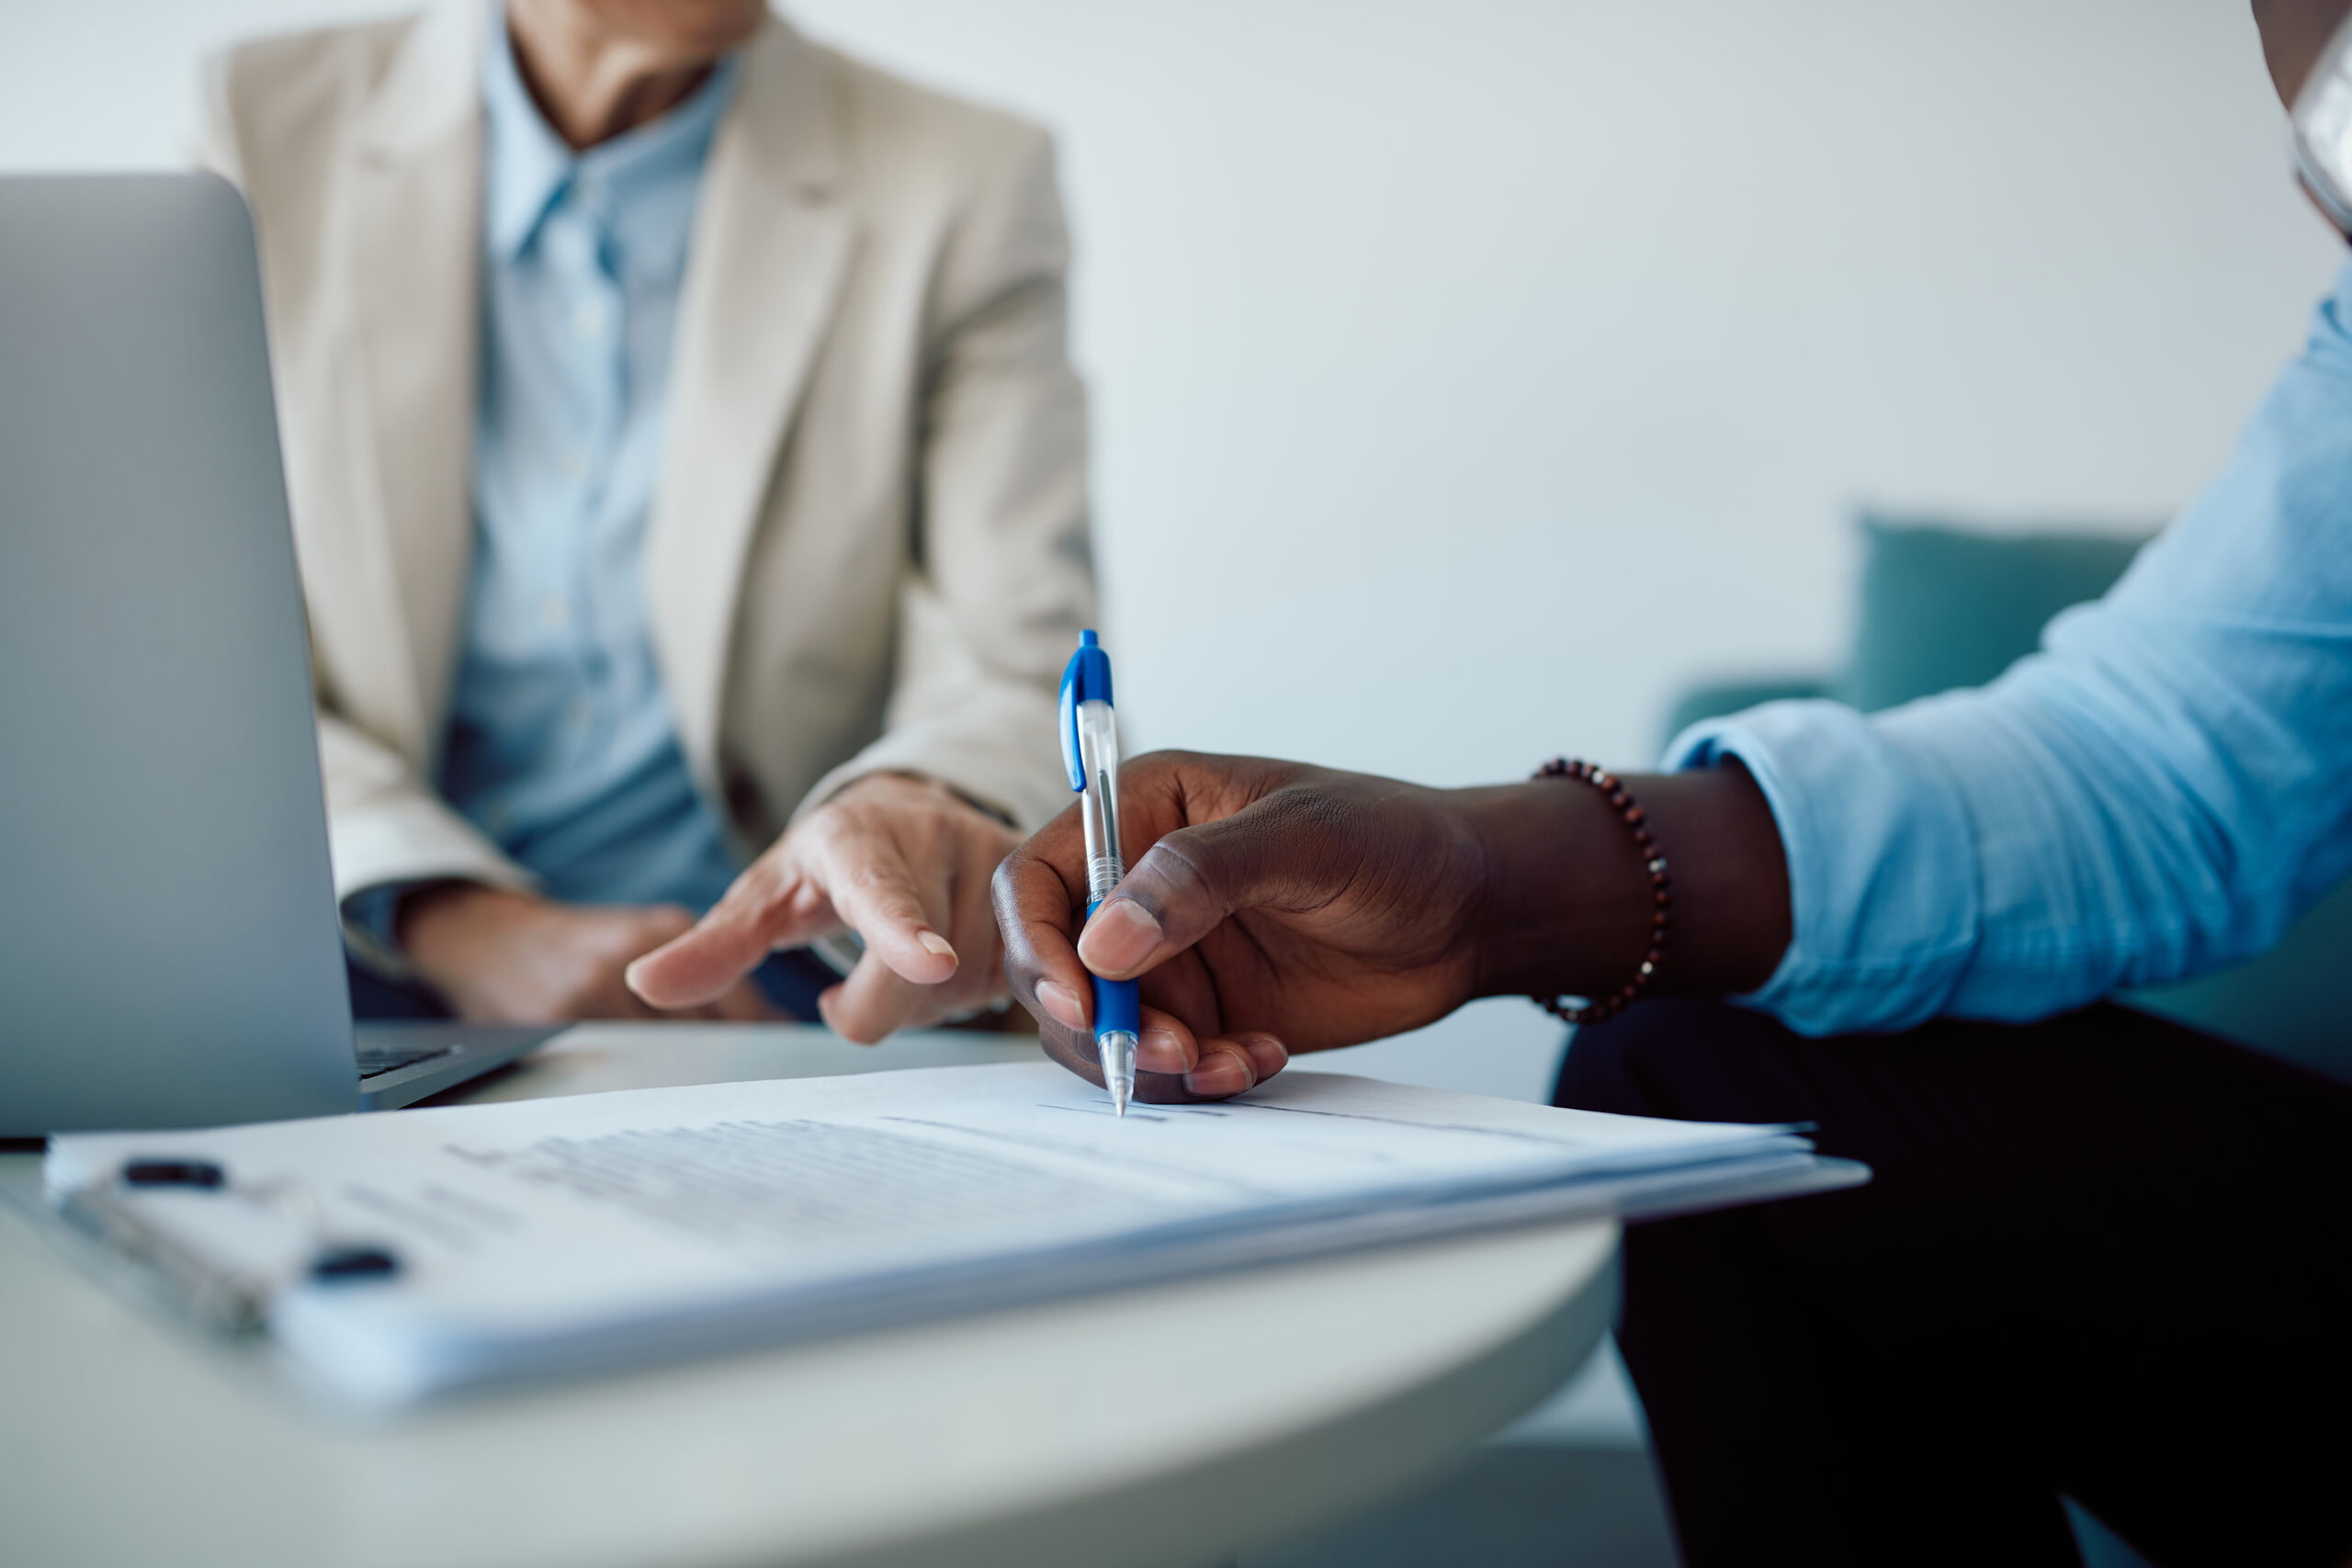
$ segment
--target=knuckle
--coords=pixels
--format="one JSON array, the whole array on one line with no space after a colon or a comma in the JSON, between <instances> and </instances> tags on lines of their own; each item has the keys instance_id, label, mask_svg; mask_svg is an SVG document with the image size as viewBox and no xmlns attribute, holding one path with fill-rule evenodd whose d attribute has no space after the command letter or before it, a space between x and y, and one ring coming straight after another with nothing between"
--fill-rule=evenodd
<instances>
[{"instance_id":1,"label":"knuckle","mask_svg":"<svg viewBox=\"0 0 2352 1568\"><path fill-rule=\"evenodd\" d=\"M843 845L859 835L864 826L862 807L853 802L835 801L815 811L799 825L797 832L808 849L820 855L838 852Z\"/></svg>"},{"instance_id":2,"label":"knuckle","mask_svg":"<svg viewBox=\"0 0 2352 1568\"><path fill-rule=\"evenodd\" d=\"M1357 804L1314 784L1287 784L1264 799L1263 807L1286 838L1324 843L1349 839L1355 833L1360 814Z\"/></svg>"},{"instance_id":3,"label":"knuckle","mask_svg":"<svg viewBox=\"0 0 2352 1568\"><path fill-rule=\"evenodd\" d=\"M902 916L916 906L917 901L906 885L900 867L868 860L855 867L848 877L849 884L868 905L887 916Z\"/></svg>"},{"instance_id":4,"label":"knuckle","mask_svg":"<svg viewBox=\"0 0 2352 1568\"><path fill-rule=\"evenodd\" d=\"M901 854L914 863L933 863L942 858L948 840L948 823L942 813L928 809L908 814L899 823L896 840Z\"/></svg>"},{"instance_id":5,"label":"knuckle","mask_svg":"<svg viewBox=\"0 0 2352 1568\"><path fill-rule=\"evenodd\" d=\"M1189 829L1169 835L1153 847L1136 869L1150 869L1147 886L1160 906L1189 898L1202 898L1222 908L1231 881L1229 857L1216 840Z\"/></svg>"},{"instance_id":6,"label":"knuckle","mask_svg":"<svg viewBox=\"0 0 2352 1568\"><path fill-rule=\"evenodd\" d=\"M778 905L797 878L797 847L782 840L761 856L730 885L721 902L763 913Z\"/></svg>"}]
</instances>

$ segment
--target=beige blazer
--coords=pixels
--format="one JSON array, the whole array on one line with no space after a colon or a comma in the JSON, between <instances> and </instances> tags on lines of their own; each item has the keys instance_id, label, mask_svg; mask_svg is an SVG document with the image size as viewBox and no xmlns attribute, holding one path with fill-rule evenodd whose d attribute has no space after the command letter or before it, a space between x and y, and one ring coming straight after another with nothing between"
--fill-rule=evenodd
<instances>
[{"instance_id":1,"label":"beige blazer","mask_svg":"<svg viewBox=\"0 0 2352 1568\"><path fill-rule=\"evenodd\" d=\"M855 775L886 769L931 774L1032 827L1066 804L1054 728L1058 670L1094 609L1087 518L1084 394L1066 354L1066 239L1048 137L1031 125L914 86L816 45L772 17L751 45L705 171L680 300L662 467L644 546L653 647L694 776L748 856ZM424 14L245 43L208 66L203 158L243 190L256 220L285 460L311 639L337 891L444 875L526 886L530 879L433 792L474 540L469 478L476 388L482 170L482 0L452 0Z\"/></svg>"}]
</instances>

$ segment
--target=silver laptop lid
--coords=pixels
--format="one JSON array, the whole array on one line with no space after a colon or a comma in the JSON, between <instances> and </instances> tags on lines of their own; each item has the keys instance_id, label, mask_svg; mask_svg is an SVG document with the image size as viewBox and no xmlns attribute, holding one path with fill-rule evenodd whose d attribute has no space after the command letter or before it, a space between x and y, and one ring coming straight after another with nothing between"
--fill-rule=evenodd
<instances>
[{"instance_id":1,"label":"silver laptop lid","mask_svg":"<svg viewBox=\"0 0 2352 1568\"><path fill-rule=\"evenodd\" d=\"M304 628L277 438L252 227L232 187L209 175L0 178L0 1137L76 1129L185 1126L349 1111L357 1099L346 986L333 895Z\"/></svg>"}]
</instances>

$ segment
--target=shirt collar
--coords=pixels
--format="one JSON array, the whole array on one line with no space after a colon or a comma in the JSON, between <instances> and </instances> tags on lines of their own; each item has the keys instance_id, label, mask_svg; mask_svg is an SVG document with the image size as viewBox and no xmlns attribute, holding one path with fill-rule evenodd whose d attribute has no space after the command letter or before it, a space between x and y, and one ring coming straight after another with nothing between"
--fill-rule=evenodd
<instances>
[{"instance_id":1,"label":"shirt collar","mask_svg":"<svg viewBox=\"0 0 2352 1568\"><path fill-rule=\"evenodd\" d=\"M486 237L493 256L511 261L528 249L548 210L576 188L595 193L592 199L607 220L632 231L633 249L667 248L669 255L642 255L645 263L674 268L682 263L685 238L684 223L627 224L630 201L667 185L691 188L731 95L739 63L732 55L722 61L693 95L658 118L583 152L575 152L547 122L522 79L501 6L491 6L482 93L487 118Z\"/></svg>"}]
</instances>

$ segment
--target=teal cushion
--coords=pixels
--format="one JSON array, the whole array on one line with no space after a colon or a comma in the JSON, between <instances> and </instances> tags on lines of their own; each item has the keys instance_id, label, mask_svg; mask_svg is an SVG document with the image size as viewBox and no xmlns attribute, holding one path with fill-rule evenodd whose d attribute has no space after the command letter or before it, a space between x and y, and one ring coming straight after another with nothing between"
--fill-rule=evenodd
<instances>
[{"instance_id":1,"label":"teal cushion","mask_svg":"<svg viewBox=\"0 0 2352 1568\"><path fill-rule=\"evenodd\" d=\"M2090 534L1988 535L1940 524L1865 516L1860 620L1854 654L1835 694L1863 711L1874 711L1940 692L1984 684L2037 646L2041 628L2060 609L2101 596L2128 566L2146 537Z\"/></svg>"}]
</instances>

